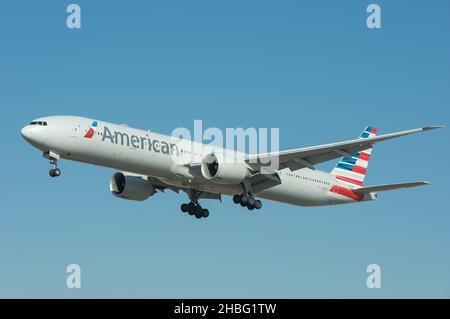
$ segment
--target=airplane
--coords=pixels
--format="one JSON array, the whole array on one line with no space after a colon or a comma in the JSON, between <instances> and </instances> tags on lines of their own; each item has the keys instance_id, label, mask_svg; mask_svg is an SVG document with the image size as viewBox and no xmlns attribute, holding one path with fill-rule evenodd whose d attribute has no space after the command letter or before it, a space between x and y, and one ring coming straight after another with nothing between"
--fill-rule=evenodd
<instances>
[{"instance_id":1,"label":"airplane","mask_svg":"<svg viewBox=\"0 0 450 319\"><path fill-rule=\"evenodd\" d=\"M409 182L369 186L364 186L364 179L374 144L399 137L439 128L443 126L426 126L409 130L377 136L377 128L368 126L358 138L340 142L262 154L249 154L161 134L79 116L49 116L33 120L21 130L22 137L30 144L42 152L44 158L49 159L52 166L49 172L50 177L60 176L61 172L57 165L59 159L64 159L116 169L109 182L110 191L115 196L123 199L141 201L167 189L178 193L182 191L188 195L190 202L181 204L181 211L200 219L209 217L209 211L198 203L200 199L214 199L221 200L223 195L232 197L234 203L252 210L262 208L262 202L259 198L301 206L318 206L342 204L376 200L378 192L430 184L425 181ZM338 164L329 172L318 170L314 165L339 158ZM266 164L275 158L279 162L275 170Z\"/></svg>"}]
</instances>

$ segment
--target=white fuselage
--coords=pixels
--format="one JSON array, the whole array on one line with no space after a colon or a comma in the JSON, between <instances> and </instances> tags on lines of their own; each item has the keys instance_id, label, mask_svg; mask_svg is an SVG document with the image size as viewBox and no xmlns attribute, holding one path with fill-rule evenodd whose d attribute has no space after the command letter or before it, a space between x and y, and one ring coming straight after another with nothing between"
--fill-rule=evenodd
<instances>
[{"instance_id":1,"label":"white fuselage","mask_svg":"<svg viewBox=\"0 0 450 319\"><path fill-rule=\"evenodd\" d=\"M33 146L44 152L52 152L65 159L107 167L134 174L155 177L172 186L198 190L216 194L232 195L242 193L242 185L220 184L206 178L201 174L200 170L192 170L189 164L200 163L206 154L212 152L226 154L231 152L236 155L234 151L194 142L187 140L177 140L170 136L164 135L120 125L77 116L49 116L34 121L45 121L47 125L28 125L23 128L22 135ZM355 199L329 191L335 185L343 185L331 173L305 168L293 171L286 169L279 170L280 184L255 194L259 197L295 205L308 206L328 205L355 202ZM245 154L237 153L238 158ZM95 121L97 126L91 127Z\"/></svg>"}]
</instances>

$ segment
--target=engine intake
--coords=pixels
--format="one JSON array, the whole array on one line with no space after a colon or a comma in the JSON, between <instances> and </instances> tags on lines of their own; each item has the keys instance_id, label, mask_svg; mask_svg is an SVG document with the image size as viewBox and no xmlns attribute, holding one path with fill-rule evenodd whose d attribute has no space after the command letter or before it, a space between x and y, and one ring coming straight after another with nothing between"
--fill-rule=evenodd
<instances>
[{"instance_id":1,"label":"engine intake","mask_svg":"<svg viewBox=\"0 0 450 319\"><path fill-rule=\"evenodd\" d=\"M224 184L240 184L244 179L250 175L247 165L243 162L241 162L234 160L229 163L219 159L214 153L212 153L205 156L202 161L201 168L202 174L205 179L211 180L217 183Z\"/></svg>"},{"instance_id":2,"label":"engine intake","mask_svg":"<svg viewBox=\"0 0 450 319\"><path fill-rule=\"evenodd\" d=\"M120 172L116 172L111 178L110 183L110 190L113 195L117 197L130 200L141 201L145 200L156 193L154 186L147 180L141 177L135 176L126 175Z\"/></svg>"}]
</instances>

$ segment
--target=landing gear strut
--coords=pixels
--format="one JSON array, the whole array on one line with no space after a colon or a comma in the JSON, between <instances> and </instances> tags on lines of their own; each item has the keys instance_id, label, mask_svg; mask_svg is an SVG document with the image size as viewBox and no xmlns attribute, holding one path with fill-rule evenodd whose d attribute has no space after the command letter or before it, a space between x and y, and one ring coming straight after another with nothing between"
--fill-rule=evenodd
<instances>
[{"instance_id":1,"label":"landing gear strut","mask_svg":"<svg viewBox=\"0 0 450 319\"><path fill-rule=\"evenodd\" d=\"M192 191L192 192L188 194L191 200L189 203L183 203L181 206L181 211L183 212L187 212L190 216L194 215L197 219L203 218L207 218L209 216L209 212L208 209L202 208L202 206L198 203L198 199L201 193L202 192L196 191Z\"/></svg>"}]
</instances>

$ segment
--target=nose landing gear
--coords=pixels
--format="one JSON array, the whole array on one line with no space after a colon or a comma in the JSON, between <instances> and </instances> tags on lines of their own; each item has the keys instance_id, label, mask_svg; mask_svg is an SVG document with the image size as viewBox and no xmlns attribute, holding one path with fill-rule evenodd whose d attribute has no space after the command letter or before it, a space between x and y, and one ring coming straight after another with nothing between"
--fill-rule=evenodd
<instances>
[{"instance_id":1,"label":"nose landing gear","mask_svg":"<svg viewBox=\"0 0 450 319\"><path fill-rule=\"evenodd\" d=\"M52 177L57 177L61 175L61 171L57 166L57 161L59 157L60 156L52 152L47 152L43 154L44 157L50 160L50 165L51 163L52 167L49 171L49 175Z\"/></svg>"}]
</instances>

